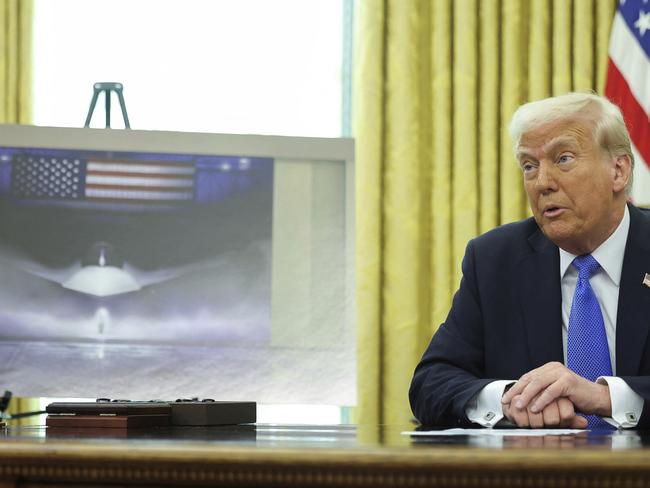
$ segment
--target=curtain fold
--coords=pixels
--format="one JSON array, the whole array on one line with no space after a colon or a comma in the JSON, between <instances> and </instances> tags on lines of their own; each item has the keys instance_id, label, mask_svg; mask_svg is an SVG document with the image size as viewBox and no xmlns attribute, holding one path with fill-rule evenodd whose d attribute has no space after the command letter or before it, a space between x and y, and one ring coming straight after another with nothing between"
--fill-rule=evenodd
<instances>
[{"instance_id":1,"label":"curtain fold","mask_svg":"<svg viewBox=\"0 0 650 488\"><path fill-rule=\"evenodd\" d=\"M358 354L357 369L363 372L358 381L358 398L365 399L363 408L358 411L358 418L381 419L382 377L382 362L378 359L383 357L382 342L382 289L383 285L382 256L383 239L382 234L382 213L384 142L384 95L386 28L385 0L368 0L357 4L358 11L355 16L355 31L363 36L363 41L355 44L355 72L353 80L353 93L362 95L353 95L353 113L364 114L362 125L359 117L353 120L353 132L365 134L363 144L356 144L356 159L365 163L356 165L355 183L356 207L356 248L364 252L358 252L355 260L357 313L366 326L358 327Z\"/></svg>"},{"instance_id":2,"label":"curtain fold","mask_svg":"<svg viewBox=\"0 0 650 488\"><path fill-rule=\"evenodd\" d=\"M479 226L478 231L482 233L496 226L499 221L499 195L497 190L499 178L499 142L501 121L499 107L500 74L499 67L499 54L500 32L499 26L500 10L498 3L488 2L479 2L479 47L478 72L481 76L478 93L479 116L478 121L478 141L479 161L477 161L480 185L477 190L479 195ZM448 295L443 302L448 305ZM433 317L442 317L439 313Z\"/></svg>"},{"instance_id":3,"label":"curtain fold","mask_svg":"<svg viewBox=\"0 0 650 488\"><path fill-rule=\"evenodd\" d=\"M499 97L502 125L506 124L510 116L526 98L528 64L527 49L528 40L525 36L528 32L527 14L529 2L518 0L503 0L501 15L501 31L502 41L500 47L502 72ZM521 183L521 174L519 168L512 163L512 152L510 140L507 131L500 127L500 145L499 150L501 163L500 168L499 193L500 197L499 212L499 223L505 223L520 219L526 214L526 207L524 193Z\"/></svg>"},{"instance_id":4,"label":"curtain fold","mask_svg":"<svg viewBox=\"0 0 650 488\"><path fill-rule=\"evenodd\" d=\"M441 0L432 2L432 38L431 51L432 63L430 88L432 92L432 106L423 109L431 112L433 132L431 139L432 147L432 158L430 170L432 184L430 188L425 190L429 198L431 213L437 217L429 219L432 231L429 254L431 264L425 285L431 298L431 316L425 319L426 323L418 325L420 329L424 329L420 335L418 346L425 345L436 327L430 317L438 317L446 313L449 296L453 289L452 240L452 209L449 203L452 197L452 169L453 127L450 123L453 111L453 75L452 66L449 60L453 55L452 32L452 0ZM366 399L360 398L358 402L362 410ZM374 327L371 323L357 325L360 326ZM364 249L358 248L357 254L362 254ZM409 358L414 367L415 361ZM400 405L404 406L402 397Z\"/></svg>"},{"instance_id":5,"label":"curtain fold","mask_svg":"<svg viewBox=\"0 0 650 488\"><path fill-rule=\"evenodd\" d=\"M383 313L385 322L392 325L383 331L384 366L382 372L383 389L385 397L392 400L384 404L385 415L391 417L399 414L399 399L404 393L400 380L406 365L402 357L415 355L419 335L418 325L428 314L429 301L422 284L429 266L427 242L430 238L428 212L427 188L431 186L429 173L431 125L429 115L420 108L430 105L430 90L424 89L429 81L428 77L430 60L420 53L428 50L426 33L430 31L427 0L417 0L412 4L397 0L387 3L387 35L397 42L387 44L386 69L386 91L391 95L385 99L386 114L384 129L385 146L383 176L384 191L382 205L383 225L383 252L391 255L392 259L383 261Z\"/></svg>"},{"instance_id":6,"label":"curtain fold","mask_svg":"<svg viewBox=\"0 0 650 488\"><path fill-rule=\"evenodd\" d=\"M358 420L386 424L406 423L411 417L407 396L412 371L431 335L445 318L461 275L460 264L467 240L501 223L521 219L529 214L519 172L505 126L515 109L525 101L574 90L597 90L603 86L607 54L607 44L616 0L358 0L356 18L353 128L356 141L357 252L358 396Z\"/></svg>"},{"instance_id":7,"label":"curtain fold","mask_svg":"<svg viewBox=\"0 0 650 488\"><path fill-rule=\"evenodd\" d=\"M0 0L0 45L0 123L17 123L26 124L31 122L32 98L31 90L32 72L32 38L33 0Z\"/></svg>"}]
</instances>

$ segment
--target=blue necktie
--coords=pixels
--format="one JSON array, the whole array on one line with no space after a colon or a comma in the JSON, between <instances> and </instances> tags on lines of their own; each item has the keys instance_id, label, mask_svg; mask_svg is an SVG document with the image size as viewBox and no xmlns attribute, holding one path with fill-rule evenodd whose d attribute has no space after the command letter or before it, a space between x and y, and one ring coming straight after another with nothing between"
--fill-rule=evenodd
<instances>
[{"instance_id":1,"label":"blue necktie","mask_svg":"<svg viewBox=\"0 0 650 488\"><path fill-rule=\"evenodd\" d=\"M572 263L579 273L569 319L567 347L567 365L569 369L592 382L600 376L612 376L612 369L603 317L598 301L589 283L589 279L600 267L599 263L589 254L576 257ZM590 428L612 428L609 424L596 415L586 415Z\"/></svg>"}]
</instances>

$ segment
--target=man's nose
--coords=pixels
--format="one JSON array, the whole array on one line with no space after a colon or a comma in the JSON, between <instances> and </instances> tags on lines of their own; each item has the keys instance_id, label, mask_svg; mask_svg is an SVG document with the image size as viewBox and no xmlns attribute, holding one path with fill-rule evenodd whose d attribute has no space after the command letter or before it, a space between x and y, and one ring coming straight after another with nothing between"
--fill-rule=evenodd
<instances>
[{"instance_id":1,"label":"man's nose","mask_svg":"<svg viewBox=\"0 0 650 488\"><path fill-rule=\"evenodd\" d=\"M555 173L555 169L554 165L550 164L545 164L543 163L539 165L536 181L535 180L535 185L538 191L544 192L555 191L557 188L557 181Z\"/></svg>"}]
</instances>

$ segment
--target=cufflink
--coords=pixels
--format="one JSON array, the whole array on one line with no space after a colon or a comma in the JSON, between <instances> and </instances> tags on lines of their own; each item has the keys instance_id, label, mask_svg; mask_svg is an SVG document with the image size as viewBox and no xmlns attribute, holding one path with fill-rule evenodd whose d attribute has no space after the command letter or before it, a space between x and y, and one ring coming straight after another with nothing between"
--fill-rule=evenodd
<instances>
[{"instance_id":1,"label":"cufflink","mask_svg":"<svg viewBox=\"0 0 650 488\"><path fill-rule=\"evenodd\" d=\"M484 418L485 421L490 421L497 415L493 412L489 412L485 414L483 418Z\"/></svg>"},{"instance_id":2,"label":"cufflink","mask_svg":"<svg viewBox=\"0 0 650 488\"><path fill-rule=\"evenodd\" d=\"M625 415L628 422L637 422L637 419L635 414L631 412L627 412Z\"/></svg>"}]
</instances>

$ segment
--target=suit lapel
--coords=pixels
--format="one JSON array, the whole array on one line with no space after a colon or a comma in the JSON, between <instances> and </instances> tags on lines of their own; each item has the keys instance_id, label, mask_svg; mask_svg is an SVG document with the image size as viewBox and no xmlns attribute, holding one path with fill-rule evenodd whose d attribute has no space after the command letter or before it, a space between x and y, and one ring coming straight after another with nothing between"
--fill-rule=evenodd
<instances>
[{"instance_id":1,"label":"suit lapel","mask_svg":"<svg viewBox=\"0 0 650 488\"><path fill-rule=\"evenodd\" d=\"M630 225L623 264L619 293L616 332L616 354L617 376L636 375L640 373L639 369L650 325L650 288L643 284L643 280L646 273L650 273L650 218L645 214L633 206L629 206L630 214Z\"/></svg>"},{"instance_id":2,"label":"suit lapel","mask_svg":"<svg viewBox=\"0 0 650 488\"><path fill-rule=\"evenodd\" d=\"M561 295L559 269L559 253L556 246L544 236L539 229L527 239L534 251L522 259L521 266L522 311L526 329L528 345L532 369L551 361L563 361L561 302Z\"/></svg>"}]
</instances>

